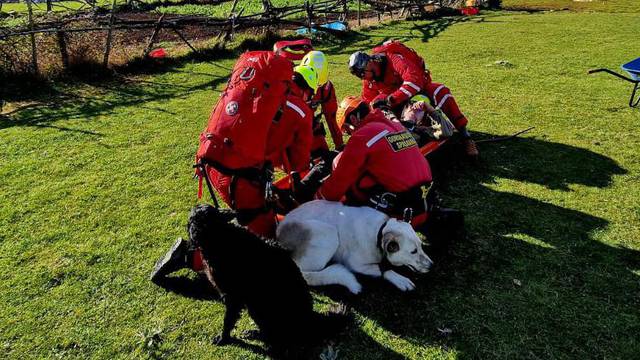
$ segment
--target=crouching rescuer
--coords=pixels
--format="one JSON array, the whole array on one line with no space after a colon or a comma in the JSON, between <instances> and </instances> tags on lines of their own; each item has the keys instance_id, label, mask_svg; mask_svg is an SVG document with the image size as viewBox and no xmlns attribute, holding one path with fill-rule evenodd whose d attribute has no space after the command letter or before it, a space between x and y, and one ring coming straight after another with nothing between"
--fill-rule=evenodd
<instances>
[{"instance_id":1,"label":"crouching rescuer","mask_svg":"<svg viewBox=\"0 0 640 360\"><path fill-rule=\"evenodd\" d=\"M315 194L315 198L342 202L351 206L369 206L396 218L410 222L416 230L426 235L433 245L447 247L443 237L435 236L434 228L453 227L462 228L462 216L458 211L440 207L431 188L432 176L429 164L421 153L413 136L401 123L386 116L384 112L378 109L373 109L359 97L348 96L342 101L337 112L337 120L342 129L351 135L342 153L334 159L332 173L324 180Z\"/></svg>"},{"instance_id":2,"label":"crouching rescuer","mask_svg":"<svg viewBox=\"0 0 640 360\"><path fill-rule=\"evenodd\" d=\"M472 158L477 158L478 150L467 129L468 120L460 110L448 87L443 84L432 81L430 72L426 67L424 60L412 49L397 41L388 41L382 45L374 48L371 55L361 51L356 52L351 55L349 61L350 72L362 80L362 91L361 96L364 102L371 103L379 96L383 96L391 109L399 116L409 99L418 94L422 94L427 96L431 105L436 109L441 109L455 127L461 136L465 153Z\"/></svg>"},{"instance_id":3,"label":"crouching rescuer","mask_svg":"<svg viewBox=\"0 0 640 360\"><path fill-rule=\"evenodd\" d=\"M316 193L316 198L343 202L348 205L357 206L370 206L395 217L403 217L407 215L412 218L412 224L418 226L426 220L428 207L427 198L428 189L432 180L431 170L427 161L421 154L414 138L400 122L389 120L381 110L371 110L370 106L360 98L349 96L342 101L337 113L337 123L351 135L342 153L335 158L333 172L323 183Z\"/></svg>"}]
</instances>

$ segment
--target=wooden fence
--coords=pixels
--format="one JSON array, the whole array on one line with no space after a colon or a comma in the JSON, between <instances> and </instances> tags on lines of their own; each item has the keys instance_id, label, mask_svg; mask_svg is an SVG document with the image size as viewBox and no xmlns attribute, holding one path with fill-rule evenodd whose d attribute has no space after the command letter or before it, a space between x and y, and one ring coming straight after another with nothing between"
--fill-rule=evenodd
<instances>
[{"instance_id":1,"label":"wooden fence","mask_svg":"<svg viewBox=\"0 0 640 360\"><path fill-rule=\"evenodd\" d=\"M362 4L379 16L384 13L400 16L426 14L426 7L447 7L458 5L463 0L321 0L314 2L306 0L300 5L279 7L273 6L270 0L262 0L262 12L248 15L243 14L244 10L238 0L233 0L230 12L226 18L188 15L168 15L164 14L152 19L131 18L132 8L148 7L153 5L146 4L136 5L135 0L128 0L127 5L117 6L115 0L108 9L97 7L93 0L84 0L79 10L56 19L35 21L32 9L32 0L24 0L27 6L28 25L21 27L0 27L0 45L11 44L11 39L27 37L31 48L31 72L38 74L38 50L35 38L36 34L47 34L55 37L62 66L66 69L69 64L67 40L68 34L97 31L106 33L106 39L103 45L102 65L107 68L112 50L112 40L114 32L149 29L151 34L141 55L147 55L154 45L160 31L165 30L174 33L193 51L198 51L183 34L183 29L188 26L195 26L215 31L222 42L226 42L233 37L234 33L247 29L283 27L305 27L309 31L336 32L320 25L324 22L337 20L342 21L355 17L360 20ZM221 4L232 0L213 0L207 4ZM63 5L53 4L49 0L47 8ZM184 3L193 3L193 0L184 0Z\"/></svg>"}]
</instances>

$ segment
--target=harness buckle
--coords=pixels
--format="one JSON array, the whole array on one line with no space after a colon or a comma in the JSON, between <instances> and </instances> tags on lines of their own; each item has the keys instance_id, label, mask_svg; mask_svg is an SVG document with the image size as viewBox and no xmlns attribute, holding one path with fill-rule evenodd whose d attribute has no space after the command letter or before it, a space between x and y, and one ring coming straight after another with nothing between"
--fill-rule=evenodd
<instances>
[{"instance_id":1,"label":"harness buckle","mask_svg":"<svg viewBox=\"0 0 640 360\"><path fill-rule=\"evenodd\" d=\"M381 194L370 198L370 202L374 204L376 210L387 210L391 209L394 205L395 201L397 197L396 194L389 192L385 192Z\"/></svg>"}]
</instances>

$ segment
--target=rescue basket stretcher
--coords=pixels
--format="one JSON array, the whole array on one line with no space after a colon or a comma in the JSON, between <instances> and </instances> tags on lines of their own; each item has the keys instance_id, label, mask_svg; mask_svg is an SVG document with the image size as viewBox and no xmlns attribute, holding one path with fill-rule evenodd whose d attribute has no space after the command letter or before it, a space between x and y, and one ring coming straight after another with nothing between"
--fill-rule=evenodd
<instances>
[{"instance_id":1,"label":"rescue basket stretcher","mask_svg":"<svg viewBox=\"0 0 640 360\"><path fill-rule=\"evenodd\" d=\"M590 74L601 72L605 72L624 80L630 82L634 85L629 102L629 107L638 107L640 104L640 92L637 91L640 86L640 57L621 66L621 69L628 73L629 77L620 74L611 70L603 68L597 69L593 69L587 72Z\"/></svg>"}]
</instances>

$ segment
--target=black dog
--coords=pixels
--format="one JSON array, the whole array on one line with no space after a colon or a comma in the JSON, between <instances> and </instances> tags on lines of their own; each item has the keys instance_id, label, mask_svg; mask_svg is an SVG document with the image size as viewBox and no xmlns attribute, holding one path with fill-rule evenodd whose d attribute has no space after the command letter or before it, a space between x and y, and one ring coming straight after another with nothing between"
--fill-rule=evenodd
<instances>
[{"instance_id":1,"label":"black dog","mask_svg":"<svg viewBox=\"0 0 640 360\"><path fill-rule=\"evenodd\" d=\"M286 251L278 247L276 243L260 238L243 227L231 223L236 214L228 210L220 210L208 205L200 205L193 208L189 217L188 228L191 241L202 250L206 272L209 279L221 294L226 308L222 333L214 339L215 344L222 345L231 342L231 332L240 316L241 310L246 307L250 315L259 328L261 337L276 357L296 357L308 347L338 332L348 322L344 310L340 313L320 314L313 311L313 301L307 285L298 268Z\"/></svg>"}]
</instances>

